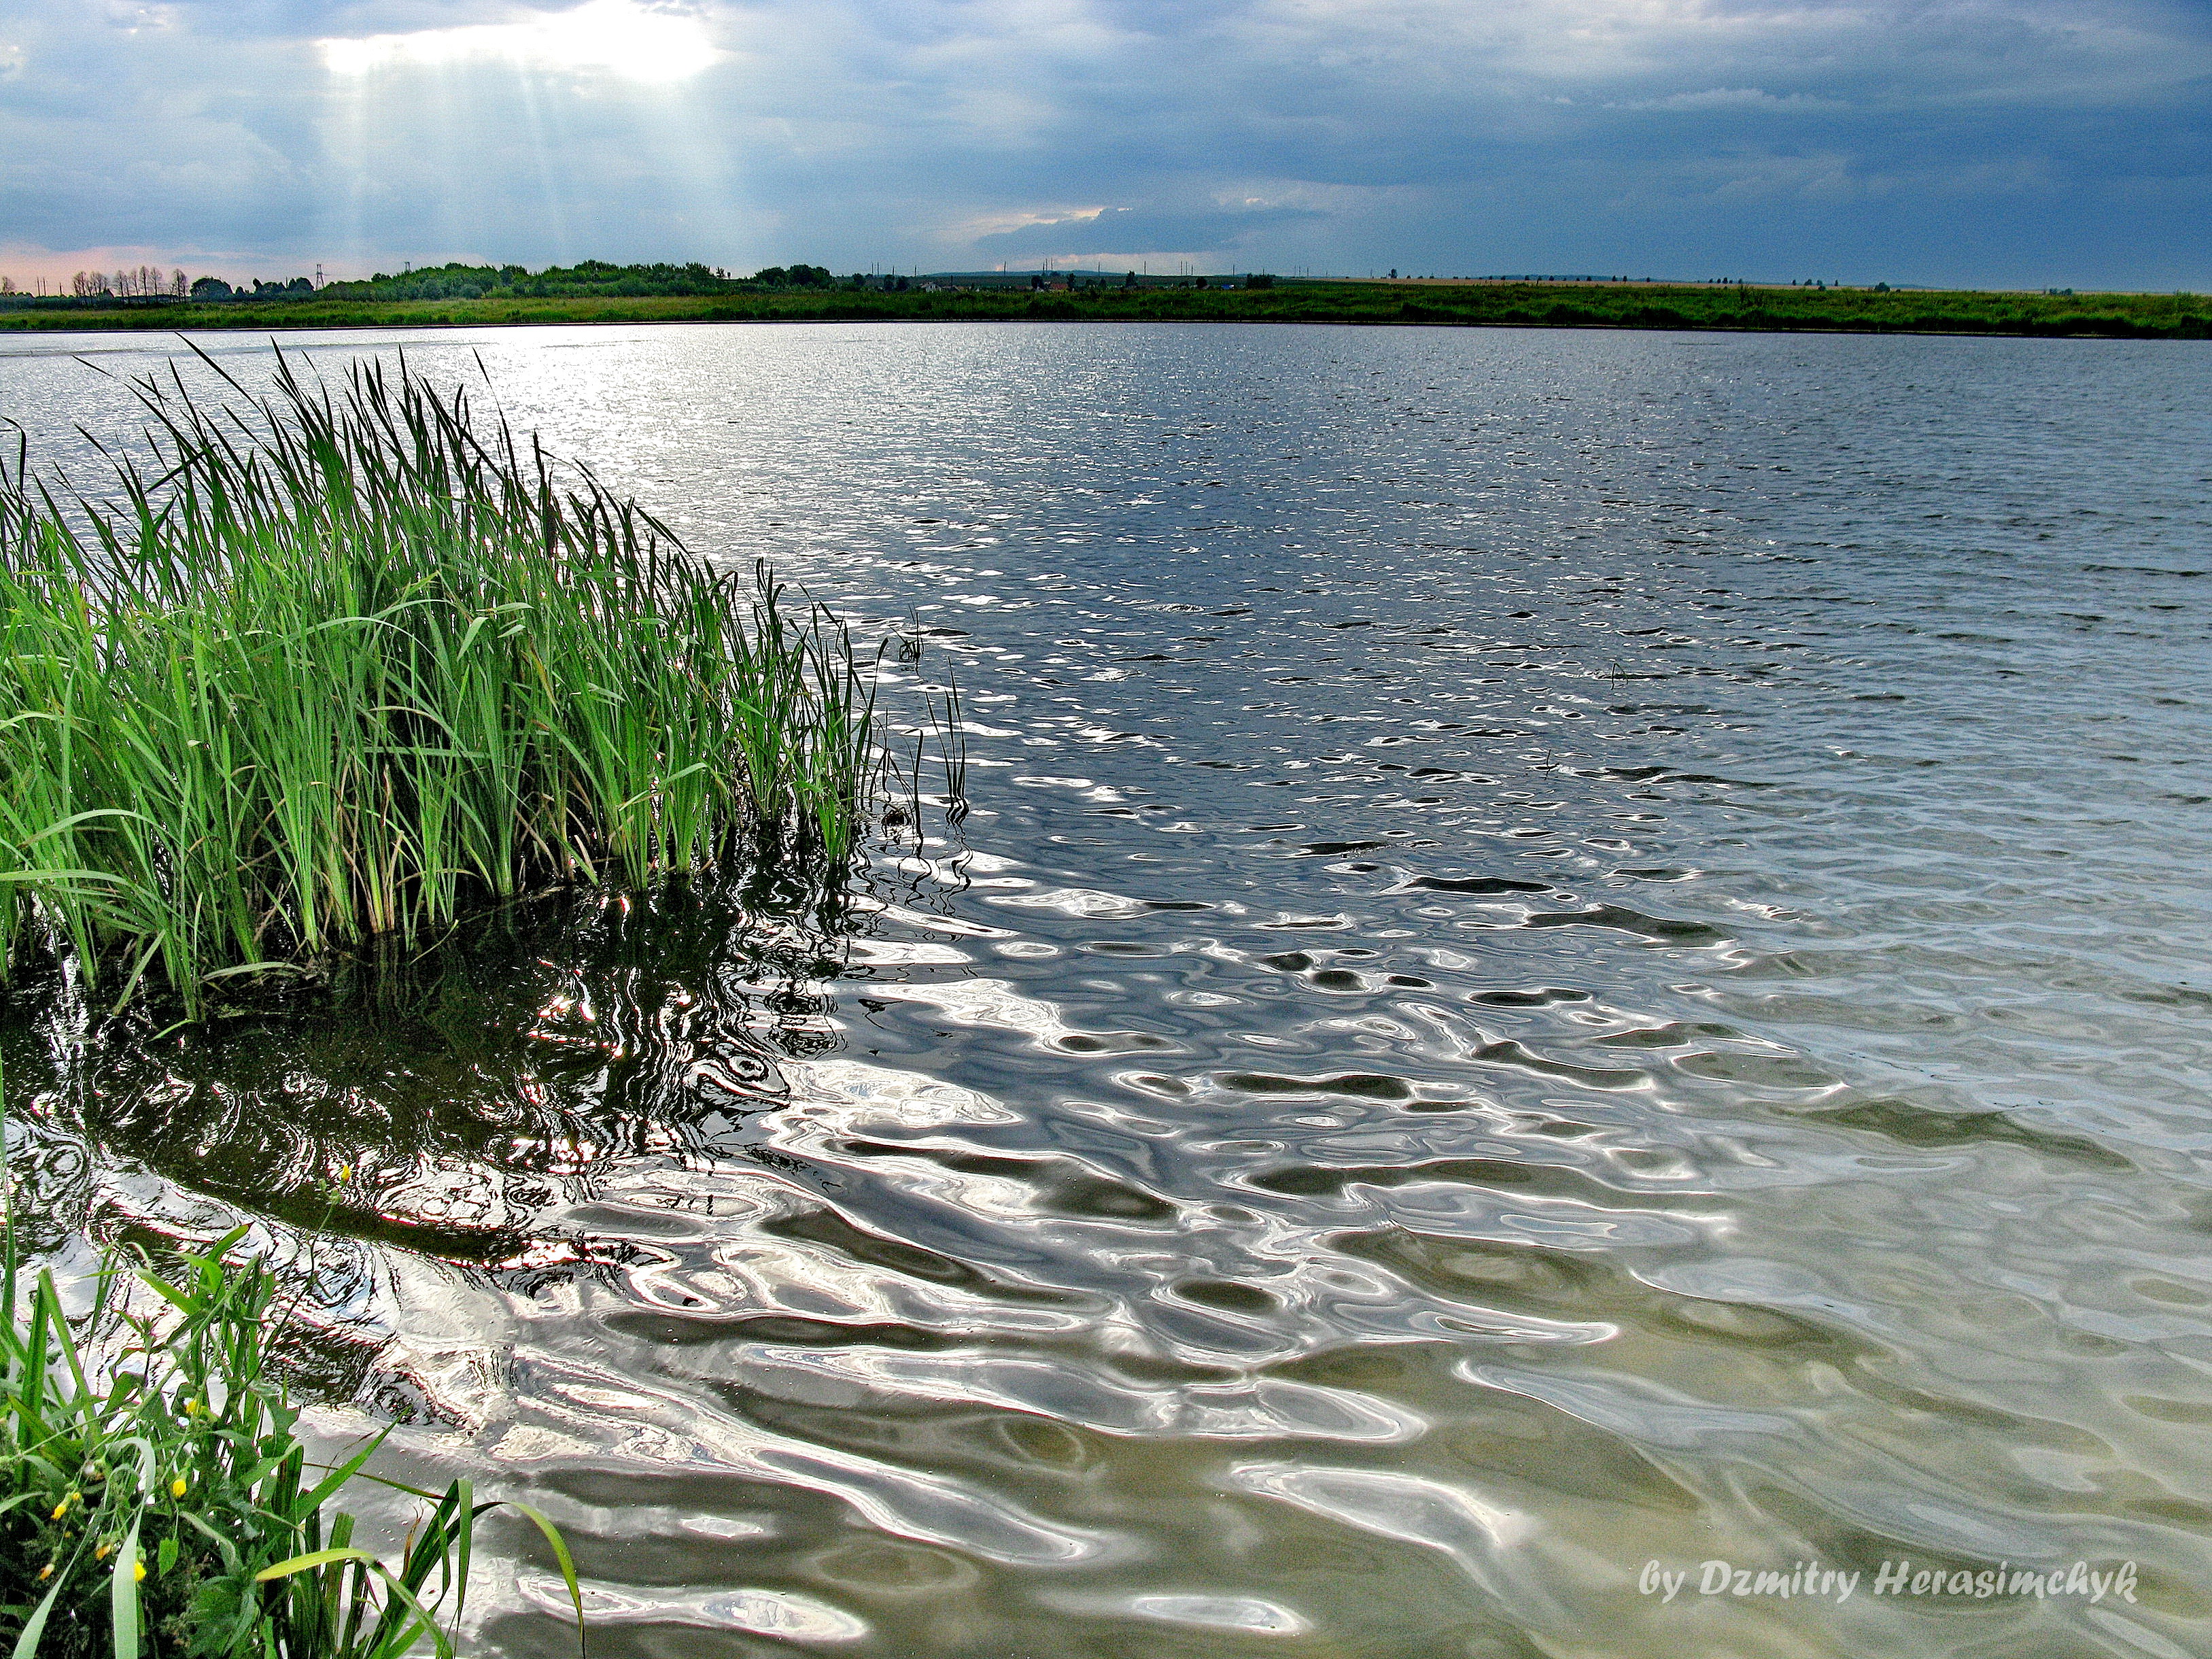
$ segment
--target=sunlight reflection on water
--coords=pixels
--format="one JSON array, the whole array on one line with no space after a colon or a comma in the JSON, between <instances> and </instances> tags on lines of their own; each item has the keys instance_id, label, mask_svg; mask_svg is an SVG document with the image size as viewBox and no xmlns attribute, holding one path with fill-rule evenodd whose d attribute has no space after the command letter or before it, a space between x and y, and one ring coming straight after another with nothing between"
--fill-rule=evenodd
<instances>
[{"instance_id":1,"label":"sunlight reflection on water","mask_svg":"<svg viewBox=\"0 0 2212 1659\"><path fill-rule=\"evenodd\" d=\"M885 852L853 938L815 938L715 891L559 907L455 946L370 1018L302 1010L129 1049L73 1053L65 1026L18 1018L7 1066L45 1086L26 1126L55 1216L206 1235L242 1212L290 1239L320 1228L316 1386L402 1420L407 1456L519 1486L570 1531L609 1655L830 1650L912 1659L1119 1656L2198 1651L2212 1642L2205 1177L2207 775L2203 347L2182 344L1279 328L581 328L410 337L410 357L459 375L482 350L502 402L722 556L763 555L872 627L924 626L923 682L956 672L971 711L971 817L917 858ZM2136 1561L2136 1602L1644 1596L1638 1570L1721 1557L1748 1565ZM47 434L128 425L114 388L56 353L86 345L150 367L171 347L100 339L0 343L0 408ZM480 1591L494 1649L552 1651L561 1594L540 1563ZM355 334L312 346L326 367L388 343ZM265 348L216 341L234 374Z\"/></svg>"}]
</instances>

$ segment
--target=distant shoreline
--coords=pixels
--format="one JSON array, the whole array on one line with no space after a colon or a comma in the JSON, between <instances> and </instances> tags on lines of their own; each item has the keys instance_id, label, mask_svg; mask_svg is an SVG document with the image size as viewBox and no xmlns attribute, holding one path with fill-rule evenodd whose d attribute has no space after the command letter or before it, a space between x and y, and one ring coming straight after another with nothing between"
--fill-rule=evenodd
<instances>
[{"instance_id":1,"label":"distant shoreline","mask_svg":"<svg viewBox=\"0 0 2212 1659\"><path fill-rule=\"evenodd\" d=\"M1964 290L1898 290L1608 283L1279 282L1271 288L1228 289L1102 286L1073 291L991 289L931 292L811 289L661 297L461 299L387 301L304 298L75 307L0 301L0 332L348 330L678 322L1129 321L1550 327L1743 332L1899 333L2050 337L2203 339L2212 337L2212 296L2125 294L2040 295Z\"/></svg>"}]
</instances>

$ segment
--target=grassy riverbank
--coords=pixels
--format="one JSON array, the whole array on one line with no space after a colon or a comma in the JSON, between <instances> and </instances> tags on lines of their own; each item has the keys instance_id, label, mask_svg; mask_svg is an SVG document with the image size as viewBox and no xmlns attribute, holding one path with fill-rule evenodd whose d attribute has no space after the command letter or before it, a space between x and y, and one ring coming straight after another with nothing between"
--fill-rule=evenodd
<instances>
[{"instance_id":1,"label":"grassy riverbank","mask_svg":"<svg viewBox=\"0 0 2212 1659\"><path fill-rule=\"evenodd\" d=\"M1043 293L1003 289L935 293L817 289L669 297L467 299L380 301L313 298L162 307L0 311L0 330L214 329L277 330L691 321L1199 321L1929 333L2199 339L2212 337L2212 298L2194 295L2072 295L1636 284L1312 283L1244 289L1113 287Z\"/></svg>"},{"instance_id":2,"label":"grassy riverbank","mask_svg":"<svg viewBox=\"0 0 2212 1659\"><path fill-rule=\"evenodd\" d=\"M830 891L840 885L878 779L872 689L844 632L821 611L793 611L769 579L718 573L688 556L650 514L473 415L465 395L358 364L337 389L298 379L281 358L276 392L227 412L150 379L137 386L152 431L148 455L118 458L104 497L88 501L0 456L0 947L9 973L39 954L59 954L113 1001L161 982L192 1012L228 976L314 969L334 951L433 937L480 907L556 882L605 878L629 883L727 860L769 861Z\"/></svg>"}]
</instances>

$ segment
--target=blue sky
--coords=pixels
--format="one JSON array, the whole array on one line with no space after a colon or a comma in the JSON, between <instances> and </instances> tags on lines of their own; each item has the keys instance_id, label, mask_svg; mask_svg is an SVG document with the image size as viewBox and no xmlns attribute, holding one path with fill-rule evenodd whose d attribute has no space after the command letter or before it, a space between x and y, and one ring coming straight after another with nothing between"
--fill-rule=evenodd
<instances>
[{"instance_id":1,"label":"blue sky","mask_svg":"<svg viewBox=\"0 0 2212 1659\"><path fill-rule=\"evenodd\" d=\"M536 264L589 257L939 269L1078 258L1103 265L1478 274L1530 271L1996 285L2212 289L2212 5L2164 0L604 0L537 5L514 0L0 0L0 271L25 279L148 260L228 276L359 273L458 257Z\"/></svg>"}]
</instances>

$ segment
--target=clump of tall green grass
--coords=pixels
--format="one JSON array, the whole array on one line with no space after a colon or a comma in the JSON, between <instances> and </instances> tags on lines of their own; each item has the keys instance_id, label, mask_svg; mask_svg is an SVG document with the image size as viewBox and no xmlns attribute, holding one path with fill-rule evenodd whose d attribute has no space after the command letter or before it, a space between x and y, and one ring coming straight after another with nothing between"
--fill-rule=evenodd
<instances>
[{"instance_id":1,"label":"clump of tall green grass","mask_svg":"<svg viewBox=\"0 0 2212 1659\"><path fill-rule=\"evenodd\" d=\"M0 477L0 973L40 944L56 944L121 1001L146 982L166 982L192 1012L222 976L298 964L377 937L408 941L449 927L472 908L570 878L645 879L732 859L802 860L840 883L880 778L871 678L827 612L793 607L764 570L733 575L691 557L661 522L582 469L567 469L406 366L358 363L333 388L278 356L272 392L217 407L177 375L132 383L149 418L143 454L111 454L112 489L82 495L30 467L21 436Z\"/></svg>"},{"instance_id":2,"label":"clump of tall green grass","mask_svg":"<svg viewBox=\"0 0 2212 1659\"><path fill-rule=\"evenodd\" d=\"M465 1600L475 1523L486 1509L461 1480L440 1494L404 1487L427 1504L394 1565L354 1543L354 1520L331 1503L361 1472L381 1436L333 1468L310 1464L294 1431L298 1413L269 1367L264 1346L276 1285L265 1263L227 1259L246 1230L240 1228L165 1277L108 1248L90 1312L73 1322L50 1272L25 1273L10 1224L0 1219L0 1294L8 1318L0 1337L0 1649L18 1659L398 1659L427 1640L440 1659L449 1659ZM535 1509L510 1504L540 1528L556 1554L581 1624L581 1601L571 1559L557 1529Z\"/></svg>"}]
</instances>

